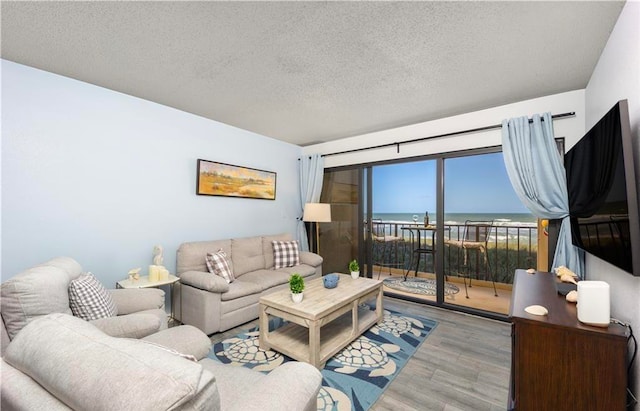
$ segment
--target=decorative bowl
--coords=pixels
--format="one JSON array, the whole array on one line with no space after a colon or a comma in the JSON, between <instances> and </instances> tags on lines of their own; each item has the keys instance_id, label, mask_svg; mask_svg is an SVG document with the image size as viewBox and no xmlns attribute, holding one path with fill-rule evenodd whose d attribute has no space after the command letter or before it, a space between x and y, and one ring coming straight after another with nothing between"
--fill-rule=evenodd
<instances>
[{"instance_id":1,"label":"decorative bowl","mask_svg":"<svg viewBox=\"0 0 640 411\"><path fill-rule=\"evenodd\" d=\"M325 289L326 288L334 288L337 286L339 279L339 275L334 273L332 274L328 274L323 277L323 281Z\"/></svg>"}]
</instances>

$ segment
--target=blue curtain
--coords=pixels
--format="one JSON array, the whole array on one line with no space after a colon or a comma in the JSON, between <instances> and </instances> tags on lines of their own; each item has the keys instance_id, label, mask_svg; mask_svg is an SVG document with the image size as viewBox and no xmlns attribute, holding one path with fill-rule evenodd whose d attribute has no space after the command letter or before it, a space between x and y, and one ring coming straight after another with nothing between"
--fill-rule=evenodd
<instances>
[{"instance_id":1,"label":"blue curtain","mask_svg":"<svg viewBox=\"0 0 640 411\"><path fill-rule=\"evenodd\" d=\"M584 263L584 254L572 244L569 216L569 209L565 170L554 137L551 113L544 113L542 118L536 114L530 124L528 117L513 118L502 122L502 139L503 155L507 173L518 196L528 209L538 218L549 219L562 219L561 227L552 266L554 268L564 265L583 279Z\"/></svg>"},{"instance_id":2,"label":"blue curtain","mask_svg":"<svg viewBox=\"0 0 640 411\"><path fill-rule=\"evenodd\" d=\"M297 232L297 238L301 251L309 251L309 247L305 225L302 219L305 203L319 203L323 183L324 169L324 159L320 154L315 154L310 156L303 156L299 162L299 174L301 209Z\"/></svg>"}]
</instances>

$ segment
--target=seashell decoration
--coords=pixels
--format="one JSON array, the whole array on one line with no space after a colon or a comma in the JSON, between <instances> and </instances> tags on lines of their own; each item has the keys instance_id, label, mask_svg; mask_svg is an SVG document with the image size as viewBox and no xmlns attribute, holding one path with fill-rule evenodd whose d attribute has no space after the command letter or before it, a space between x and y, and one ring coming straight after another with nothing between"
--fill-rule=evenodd
<instances>
[{"instance_id":1,"label":"seashell decoration","mask_svg":"<svg viewBox=\"0 0 640 411\"><path fill-rule=\"evenodd\" d=\"M570 276L574 278L578 278L577 274L576 274L565 266L560 266L554 269L554 270L557 276L560 277L566 275Z\"/></svg>"},{"instance_id":2,"label":"seashell decoration","mask_svg":"<svg viewBox=\"0 0 640 411\"><path fill-rule=\"evenodd\" d=\"M532 305L525 307L525 312L526 312L533 315L541 316L548 315L548 310L546 307L539 305Z\"/></svg>"},{"instance_id":3,"label":"seashell decoration","mask_svg":"<svg viewBox=\"0 0 640 411\"><path fill-rule=\"evenodd\" d=\"M140 277L139 272L140 274L141 268L136 268L131 270L128 273L129 280L135 281L139 279Z\"/></svg>"},{"instance_id":4,"label":"seashell decoration","mask_svg":"<svg viewBox=\"0 0 640 411\"><path fill-rule=\"evenodd\" d=\"M574 277L568 274L564 274L560 276L560 280L563 282L577 284L577 283Z\"/></svg>"},{"instance_id":5,"label":"seashell decoration","mask_svg":"<svg viewBox=\"0 0 640 411\"><path fill-rule=\"evenodd\" d=\"M573 290L568 293L567 294L565 298L566 298L566 301L574 303L577 303L578 298L578 294L576 290Z\"/></svg>"},{"instance_id":6,"label":"seashell decoration","mask_svg":"<svg viewBox=\"0 0 640 411\"><path fill-rule=\"evenodd\" d=\"M564 266L560 266L554 269L554 270L556 274L560 279L563 282L577 284L576 280L578 277L575 273L566 267Z\"/></svg>"}]
</instances>

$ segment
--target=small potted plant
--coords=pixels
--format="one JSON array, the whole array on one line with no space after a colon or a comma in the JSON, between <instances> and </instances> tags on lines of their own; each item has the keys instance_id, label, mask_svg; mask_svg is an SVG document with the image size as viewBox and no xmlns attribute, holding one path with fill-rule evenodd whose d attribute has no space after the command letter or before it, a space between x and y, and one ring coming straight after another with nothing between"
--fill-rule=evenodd
<instances>
[{"instance_id":1,"label":"small potted plant","mask_svg":"<svg viewBox=\"0 0 640 411\"><path fill-rule=\"evenodd\" d=\"M305 287L304 280L302 276L294 272L289 279L289 283L292 299L296 303L302 302L303 297L303 291Z\"/></svg>"},{"instance_id":2,"label":"small potted plant","mask_svg":"<svg viewBox=\"0 0 640 411\"><path fill-rule=\"evenodd\" d=\"M353 279L357 279L359 276L360 272L360 268L358 263L357 260L353 259L349 264L349 268L351 276Z\"/></svg>"}]
</instances>

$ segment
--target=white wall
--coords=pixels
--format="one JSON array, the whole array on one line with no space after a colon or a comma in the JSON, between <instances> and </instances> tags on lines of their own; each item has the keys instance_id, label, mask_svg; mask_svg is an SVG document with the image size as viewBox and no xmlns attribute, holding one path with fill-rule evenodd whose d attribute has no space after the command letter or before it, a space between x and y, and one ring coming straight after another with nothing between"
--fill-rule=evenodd
<instances>
[{"instance_id":1,"label":"white wall","mask_svg":"<svg viewBox=\"0 0 640 411\"><path fill-rule=\"evenodd\" d=\"M294 234L299 210L297 159L301 153L300 147L279 141L120 93L3 60L2 75L2 281L26 268L56 256L66 255L77 259L85 269L92 271L107 287L114 287L117 280L126 278L129 268L151 265L153 245L160 244L165 248L165 265L174 272L176 250L181 242L288 232ZM200 158L277 172L276 201L202 196L196 196L196 162Z\"/></svg>"},{"instance_id":2,"label":"white wall","mask_svg":"<svg viewBox=\"0 0 640 411\"><path fill-rule=\"evenodd\" d=\"M577 90L515 103L437 120L362 135L331 142L303 147L304 154L326 154L411 140L500 124L505 119L549 112L556 114L575 112L575 116L554 120L554 136L565 138L565 145L572 146L584 135L584 90ZM400 145L400 153L396 152L396 146L325 157L325 167L327 168L392 160L486 147L500 146L502 133L500 128L496 129Z\"/></svg>"},{"instance_id":3,"label":"white wall","mask_svg":"<svg viewBox=\"0 0 640 411\"><path fill-rule=\"evenodd\" d=\"M550 111L556 113L575 111L576 117L553 122L556 137L565 137L567 149L571 147L620 99L628 99L634 145L636 169L636 182L640 181L640 2L627 2L602 54L586 89L531 100L429 122L362 135L333 142L308 146L303 149L305 154L318 153L323 154L413 139L500 123L501 119ZM326 157L324 166L331 167L395 159L456 150L496 145L500 144L500 129L455 137L451 137L401 146L399 155L394 147ZM586 261L587 278L607 281L611 285L612 316L632 324L636 334L640 336L640 279L632 276L589 254ZM637 398L640 391L640 360L636 359L634 370L635 377L634 392Z\"/></svg>"},{"instance_id":4,"label":"white wall","mask_svg":"<svg viewBox=\"0 0 640 411\"><path fill-rule=\"evenodd\" d=\"M585 129L589 130L618 100L624 99L628 100L634 152L636 182L640 182L640 2L627 2L619 17L617 23L599 60L585 91L585 106L586 110ZM626 322L631 323L636 335L640 335L640 278L634 277L591 255L587 255L586 262L587 279L602 280L610 284L612 308L612 316ZM635 377L634 392L637 398L640 393L640 359L637 358L634 369Z\"/></svg>"},{"instance_id":5,"label":"white wall","mask_svg":"<svg viewBox=\"0 0 640 411\"><path fill-rule=\"evenodd\" d=\"M504 119L549 111L553 114L568 112L575 112L577 116L554 121L554 130L556 137L565 137L567 144L572 145L584 134L584 90L578 90L516 103L423 123L361 135L332 142L308 146L303 148L305 154L319 153L323 154L408 140L498 124ZM395 159L467 149L501 145L501 129L494 130L432 140L423 142L401 145L399 155L394 147L384 148L334 156L325 157L325 167L331 167Z\"/></svg>"}]
</instances>

